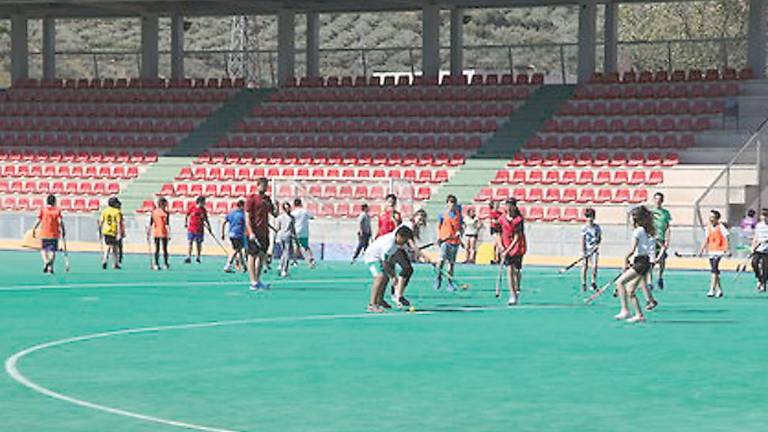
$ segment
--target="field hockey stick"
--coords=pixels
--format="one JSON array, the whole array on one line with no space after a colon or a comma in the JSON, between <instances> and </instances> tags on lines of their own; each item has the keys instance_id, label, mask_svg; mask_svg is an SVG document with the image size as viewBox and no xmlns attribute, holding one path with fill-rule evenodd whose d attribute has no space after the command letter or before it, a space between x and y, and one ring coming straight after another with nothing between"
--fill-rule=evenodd
<instances>
[{"instance_id":1,"label":"field hockey stick","mask_svg":"<svg viewBox=\"0 0 768 432\"><path fill-rule=\"evenodd\" d=\"M593 248L587 253L568 265L564 267L559 270L559 273L562 274L568 271L583 261L587 260L588 259L597 252L598 247L596 246Z\"/></svg>"},{"instance_id":2,"label":"field hockey stick","mask_svg":"<svg viewBox=\"0 0 768 432\"><path fill-rule=\"evenodd\" d=\"M680 258L691 258L700 257L700 254L695 252L683 252L675 251L674 253L675 257Z\"/></svg>"},{"instance_id":3,"label":"field hockey stick","mask_svg":"<svg viewBox=\"0 0 768 432\"><path fill-rule=\"evenodd\" d=\"M62 238L64 249L65 270L68 273L70 270L70 260L69 258L67 245L66 238L65 236L62 236Z\"/></svg>"},{"instance_id":4,"label":"field hockey stick","mask_svg":"<svg viewBox=\"0 0 768 432\"><path fill-rule=\"evenodd\" d=\"M435 243L433 242L431 242L424 245L418 247L418 250L424 250L429 248L435 245Z\"/></svg>"},{"instance_id":5,"label":"field hockey stick","mask_svg":"<svg viewBox=\"0 0 768 432\"><path fill-rule=\"evenodd\" d=\"M625 270L623 270L609 282L605 284L589 297L583 301L586 304L590 304L599 297L612 285L623 275Z\"/></svg>"},{"instance_id":6,"label":"field hockey stick","mask_svg":"<svg viewBox=\"0 0 768 432\"><path fill-rule=\"evenodd\" d=\"M444 276L450 282L457 286L458 289L466 290L470 288L470 284L466 283L460 283L455 277L451 275L444 269L439 267L437 264L431 263L434 270L438 273Z\"/></svg>"},{"instance_id":7,"label":"field hockey stick","mask_svg":"<svg viewBox=\"0 0 768 432\"><path fill-rule=\"evenodd\" d=\"M501 296L501 285L503 278L504 257L512 248L517 242L513 242L499 255L498 274L496 282L495 297L498 298Z\"/></svg>"},{"instance_id":8,"label":"field hockey stick","mask_svg":"<svg viewBox=\"0 0 768 432\"><path fill-rule=\"evenodd\" d=\"M746 257L744 261L736 266L736 274L733 280L734 282L738 281L739 278L742 273L747 271L749 265L754 254L754 252L752 252Z\"/></svg>"},{"instance_id":9,"label":"field hockey stick","mask_svg":"<svg viewBox=\"0 0 768 432\"><path fill-rule=\"evenodd\" d=\"M220 248L224 253L227 258L229 255L228 251L218 238L214 235L212 233L211 237L212 236L215 242Z\"/></svg>"}]
</instances>

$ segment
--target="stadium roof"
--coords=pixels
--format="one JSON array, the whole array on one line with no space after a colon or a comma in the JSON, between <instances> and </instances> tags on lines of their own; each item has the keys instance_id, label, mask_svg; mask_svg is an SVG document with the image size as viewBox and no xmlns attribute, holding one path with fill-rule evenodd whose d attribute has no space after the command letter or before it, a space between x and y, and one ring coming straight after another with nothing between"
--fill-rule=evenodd
<instances>
[{"instance_id":1,"label":"stadium roof","mask_svg":"<svg viewBox=\"0 0 768 432\"><path fill-rule=\"evenodd\" d=\"M442 0L437 2L424 0L232 0L0 0L0 17L9 17L14 14L21 14L32 18L43 17L122 17L152 14L168 15L178 13L189 16L260 15L272 14L281 9L291 9L300 12L316 11L321 12L346 12L416 10L429 3L446 7L459 6L470 8L491 7L549 6L579 3L579 0ZM671 0L619 0L623 3L646 3ZM604 3L608 0L591 0L597 3Z\"/></svg>"}]
</instances>

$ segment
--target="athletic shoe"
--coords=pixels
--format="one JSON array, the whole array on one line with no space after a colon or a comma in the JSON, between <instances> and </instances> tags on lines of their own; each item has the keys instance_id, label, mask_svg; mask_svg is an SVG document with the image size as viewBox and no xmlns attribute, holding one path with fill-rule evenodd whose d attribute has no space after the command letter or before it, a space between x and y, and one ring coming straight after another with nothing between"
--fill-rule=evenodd
<instances>
[{"instance_id":1,"label":"athletic shoe","mask_svg":"<svg viewBox=\"0 0 768 432\"><path fill-rule=\"evenodd\" d=\"M270 290L271 286L260 281L254 284L251 284L249 289L252 291L259 291Z\"/></svg>"},{"instance_id":2,"label":"athletic shoe","mask_svg":"<svg viewBox=\"0 0 768 432\"><path fill-rule=\"evenodd\" d=\"M252 291L258 291L262 288L260 288L260 283L251 283L249 287L249 290Z\"/></svg>"},{"instance_id":3,"label":"athletic shoe","mask_svg":"<svg viewBox=\"0 0 768 432\"><path fill-rule=\"evenodd\" d=\"M712 289L710 289L707 294L707 297L715 297L715 291Z\"/></svg>"},{"instance_id":4,"label":"athletic shoe","mask_svg":"<svg viewBox=\"0 0 768 432\"><path fill-rule=\"evenodd\" d=\"M201 259L202 258L198 257L197 256L196 261L199 265L201 263Z\"/></svg>"},{"instance_id":5,"label":"athletic shoe","mask_svg":"<svg viewBox=\"0 0 768 432\"><path fill-rule=\"evenodd\" d=\"M663 290L664 288L664 280L661 278L659 278L657 282L657 285L659 290Z\"/></svg>"},{"instance_id":6,"label":"athletic shoe","mask_svg":"<svg viewBox=\"0 0 768 432\"><path fill-rule=\"evenodd\" d=\"M658 306L658 302L656 300L652 300L652 301L647 302L645 307L646 311L651 311L657 307Z\"/></svg>"},{"instance_id":7,"label":"athletic shoe","mask_svg":"<svg viewBox=\"0 0 768 432\"><path fill-rule=\"evenodd\" d=\"M166 264L165 262L164 267L166 270L170 270L170 266L167 262Z\"/></svg>"},{"instance_id":8,"label":"athletic shoe","mask_svg":"<svg viewBox=\"0 0 768 432\"><path fill-rule=\"evenodd\" d=\"M368 305L367 308L367 312L372 313L383 313L386 311L379 305Z\"/></svg>"},{"instance_id":9,"label":"athletic shoe","mask_svg":"<svg viewBox=\"0 0 768 432\"><path fill-rule=\"evenodd\" d=\"M118 264L116 264L112 267L116 270L121 270L121 266Z\"/></svg>"},{"instance_id":10,"label":"athletic shoe","mask_svg":"<svg viewBox=\"0 0 768 432\"><path fill-rule=\"evenodd\" d=\"M433 285L434 290L440 290L442 282L440 278L438 278L434 280Z\"/></svg>"},{"instance_id":11,"label":"athletic shoe","mask_svg":"<svg viewBox=\"0 0 768 432\"><path fill-rule=\"evenodd\" d=\"M514 294L511 294L508 300L507 306L513 306L517 305L518 301L518 297Z\"/></svg>"},{"instance_id":12,"label":"athletic shoe","mask_svg":"<svg viewBox=\"0 0 768 432\"><path fill-rule=\"evenodd\" d=\"M102 265L102 269L105 270L107 269L107 262L103 262Z\"/></svg>"},{"instance_id":13,"label":"athletic shoe","mask_svg":"<svg viewBox=\"0 0 768 432\"><path fill-rule=\"evenodd\" d=\"M235 272L231 267L227 266L222 270L226 273L235 273Z\"/></svg>"},{"instance_id":14,"label":"athletic shoe","mask_svg":"<svg viewBox=\"0 0 768 432\"><path fill-rule=\"evenodd\" d=\"M453 292L456 291L456 287L453 281L449 280L447 284L447 289L445 289L449 292Z\"/></svg>"},{"instance_id":15,"label":"athletic shoe","mask_svg":"<svg viewBox=\"0 0 768 432\"><path fill-rule=\"evenodd\" d=\"M587 290L587 286L586 284L582 284L581 286L581 290L582 292L586 292Z\"/></svg>"},{"instance_id":16,"label":"athletic shoe","mask_svg":"<svg viewBox=\"0 0 768 432\"><path fill-rule=\"evenodd\" d=\"M395 304L397 308L401 308L404 306L399 302L399 298L397 297L393 294L390 295L391 302Z\"/></svg>"},{"instance_id":17,"label":"athletic shoe","mask_svg":"<svg viewBox=\"0 0 768 432\"><path fill-rule=\"evenodd\" d=\"M260 282L259 281L260 289L265 290L269 290L271 289L271 285L266 283Z\"/></svg>"},{"instance_id":18,"label":"athletic shoe","mask_svg":"<svg viewBox=\"0 0 768 432\"><path fill-rule=\"evenodd\" d=\"M629 323L638 323L645 322L645 317L641 315L636 315L626 319L626 322Z\"/></svg>"},{"instance_id":19,"label":"athletic shoe","mask_svg":"<svg viewBox=\"0 0 768 432\"><path fill-rule=\"evenodd\" d=\"M725 295L724 294L722 290L718 290L715 294L715 297L717 298L721 298Z\"/></svg>"},{"instance_id":20,"label":"athletic shoe","mask_svg":"<svg viewBox=\"0 0 768 432\"><path fill-rule=\"evenodd\" d=\"M631 315L629 311L624 311L617 314L614 317L614 319L619 320L625 320L629 318L630 318Z\"/></svg>"},{"instance_id":21,"label":"athletic shoe","mask_svg":"<svg viewBox=\"0 0 768 432\"><path fill-rule=\"evenodd\" d=\"M411 303L404 297L400 297L398 300L398 301L403 307L407 307L411 306Z\"/></svg>"},{"instance_id":22,"label":"athletic shoe","mask_svg":"<svg viewBox=\"0 0 768 432\"><path fill-rule=\"evenodd\" d=\"M281 271L280 274L280 276L284 278L289 276L287 271Z\"/></svg>"},{"instance_id":23,"label":"athletic shoe","mask_svg":"<svg viewBox=\"0 0 768 432\"><path fill-rule=\"evenodd\" d=\"M186 264L190 264L191 262L191 258L189 257L185 259L184 262Z\"/></svg>"},{"instance_id":24,"label":"athletic shoe","mask_svg":"<svg viewBox=\"0 0 768 432\"><path fill-rule=\"evenodd\" d=\"M590 287L591 291L597 291L598 289L597 283L593 282Z\"/></svg>"},{"instance_id":25,"label":"athletic shoe","mask_svg":"<svg viewBox=\"0 0 768 432\"><path fill-rule=\"evenodd\" d=\"M317 266L316 262L314 259L310 261L309 264L310 269L315 269Z\"/></svg>"},{"instance_id":26,"label":"athletic shoe","mask_svg":"<svg viewBox=\"0 0 768 432\"><path fill-rule=\"evenodd\" d=\"M758 290L760 292L766 292L766 285L764 284L760 284Z\"/></svg>"},{"instance_id":27,"label":"athletic shoe","mask_svg":"<svg viewBox=\"0 0 768 432\"><path fill-rule=\"evenodd\" d=\"M160 270L160 267L158 265L154 264L153 264L151 268L152 268L152 270L156 271Z\"/></svg>"},{"instance_id":28,"label":"athletic shoe","mask_svg":"<svg viewBox=\"0 0 768 432\"><path fill-rule=\"evenodd\" d=\"M391 309L391 305L384 300L382 299L380 303L379 302L379 306L385 309Z\"/></svg>"}]
</instances>

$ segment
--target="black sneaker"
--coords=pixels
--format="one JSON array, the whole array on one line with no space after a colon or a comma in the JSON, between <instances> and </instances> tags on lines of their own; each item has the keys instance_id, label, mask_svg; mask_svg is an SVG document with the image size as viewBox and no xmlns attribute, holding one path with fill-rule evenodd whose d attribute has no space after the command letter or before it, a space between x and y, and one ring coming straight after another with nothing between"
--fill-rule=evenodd
<instances>
[{"instance_id":1,"label":"black sneaker","mask_svg":"<svg viewBox=\"0 0 768 432\"><path fill-rule=\"evenodd\" d=\"M399 299L399 303L406 307L410 306L412 304L404 297L400 297Z\"/></svg>"},{"instance_id":2,"label":"black sneaker","mask_svg":"<svg viewBox=\"0 0 768 432\"><path fill-rule=\"evenodd\" d=\"M196 258L196 263L200 264L201 262L201 258L199 257Z\"/></svg>"},{"instance_id":3,"label":"black sneaker","mask_svg":"<svg viewBox=\"0 0 768 432\"><path fill-rule=\"evenodd\" d=\"M593 290L593 292L598 290L598 287L596 283L594 282L593 281L590 288L592 292Z\"/></svg>"},{"instance_id":4,"label":"black sneaker","mask_svg":"<svg viewBox=\"0 0 768 432\"><path fill-rule=\"evenodd\" d=\"M190 264L191 262L191 257L190 259L189 257L185 259L184 262L186 264Z\"/></svg>"},{"instance_id":5,"label":"black sneaker","mask_svg":"<svg viewBox=\"0 0 768 432\"><path fill-rule=\"evenodd\" d=\"M119 264L115 264L113 268L116 270L121 270L121 266Z\"/></svg>"},{"instance_id":6,"label":"black sneaker","mask_svg":"<svg viewBox=\"0 0 768 432\"><path fill-rule=\"evenodd\" d=\"M107 264L108 263L104 262L102 264L102 269L105 270L107 269Z\"/></svg>"},{"instance_id":7,"label":"black sneaker","mask_svg":"<svg viewBox=\"0 0 768 432\"><path fill-rule=\"evenodd\" d=\"M383 307L385 309L391 309L391 305L384 300L382 299L379 304L379 306Z\"/></svg>"}]
</instances>

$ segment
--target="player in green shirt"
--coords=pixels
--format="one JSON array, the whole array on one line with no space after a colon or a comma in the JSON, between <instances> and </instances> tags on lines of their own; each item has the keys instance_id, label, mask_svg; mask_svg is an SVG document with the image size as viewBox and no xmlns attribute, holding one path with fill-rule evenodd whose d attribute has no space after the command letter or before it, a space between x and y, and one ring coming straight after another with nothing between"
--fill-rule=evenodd
<instances>
[{"instance_id":1,"label":"player in green shirt","mask_svg":"<svg viewBox=\"0 0 768 432\"><path fill-rule=\"evenodd\" d=\"M663 246L665 250L663 254L658 259L658 281L657 283L659 290L664 288L663 274L665 270L667 254L666 251L669 247L670 237L670 223L672 219L670 212L665 208L663 208L664 196L662 192L656 192L653 197L654 205L652 211L654 218L654 223L656 230L656 236L657 244ZM649 288L652 288L652 282L649 280Z\"/></svg>"}]
</instances>

